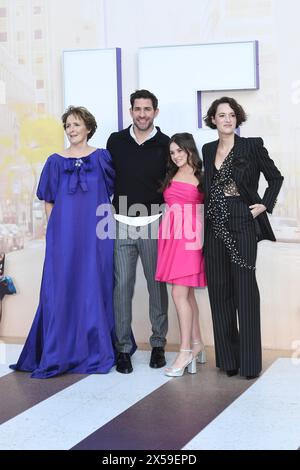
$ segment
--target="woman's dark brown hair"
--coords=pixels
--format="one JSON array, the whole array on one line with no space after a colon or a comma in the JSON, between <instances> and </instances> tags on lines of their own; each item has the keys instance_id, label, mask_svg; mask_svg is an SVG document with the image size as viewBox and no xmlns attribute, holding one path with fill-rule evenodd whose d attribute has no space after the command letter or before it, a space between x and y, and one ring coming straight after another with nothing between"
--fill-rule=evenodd
<instances>
[{"instance_id":1,"label":"woman's dark brown hair","mask_svg":"<svg viewBox=\"0 0 300 470\"><path fill-rule=\"evenodd\" d=\"M237 101L233 98L227 97L223 97L219 99L218 99L213 102L208 110L207 114L204 118L204 121L207 126L213 129L216 129L216 125L212 123L212 118L215 118L218 106L221 104L226 103L232 108L235 113L236 119L237 119L236 128L240 126L243 122L245 122L247 118L244 110L241 105L237 103Z\"/></svg>"},{"instance_id":2,"label":"woman's dark brown hair","mask_svg":"<svg viewBox=\"0 0 300 470\"><path fill-rule=\"evenodd\" d=\"M84 121L86 128L90 131L87 137L88 141L94 134L97 128L97 124L95 118L86 108L81 106L77 107L73 106L69 106L65 112L62 116L62 120L64 129L66 130L66 124L67 118L71 115L78 117Z\"/></svg>"},{"instance_id":3,"label":"woman's dark brown hair","mask_svg":"<svg viewBox=\"0 0 300 470\"><path fill-rule=\"evenodd\" d=\"M170 139L169 144L169 148L172 143L176 144L183 150L187 153L188 157L188 164L193 168L194 174L197 178L199 182L198 186L198 190L202 192L202 164L196 144L192 134L188 133L175 133ZM169 185L170 185L171 181L177 172L178 168L171 158L170 153L169 153L166 176L159 191L163 192Z\"/></svg>"}]
</instances>

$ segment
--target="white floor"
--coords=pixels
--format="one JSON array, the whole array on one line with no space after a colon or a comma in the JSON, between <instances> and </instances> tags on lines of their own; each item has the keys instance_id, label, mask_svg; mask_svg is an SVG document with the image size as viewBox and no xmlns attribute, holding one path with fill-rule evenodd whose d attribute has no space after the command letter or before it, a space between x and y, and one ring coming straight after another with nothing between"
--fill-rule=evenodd
<instances>
[{"instance_id":1,"label":"white floor","mask_svg":"<svg viewBox=\"0 0 300 470\"><path fill-rule=\"evenodd\" d=\"M102 375L91 375L11 419L0 426L0 450L69 449L99 428L149 394L172 379L165 376L162 369L155 370L148 367L150 351L137 351L133 357L134 374L125 375L114 372ZM300 448L300 361L283 358L275 361L272 365L258 380L186 445L184 450L287 450ZM22 345L4 345L0 343L0 377L11 372L7 365L15 362L19 355ZM170 363L176 353L167 353L167 359Z\"/></svg>"},{"instance_id":2,"label":"white floor","mask_svg":"<svg viewBox=\"0 0 300 470\"><path fill-rule=\"evenodd\" d=\"M98 375L92 375L82 380L13 418L0 426L0 450L32 450L53 449L60 450L69 449L100 427L171 379L164 375L163 369L152 369L148 367L150 352L137 351L133 357L134 374L124 375L118 373L114 370L108 374ZM175 353L166 353L167 360L171 361ZM12 357L13 345L8 345Z\"/></svg>"},{"instance_id":3,"label":"white floor","mask_svg":"<svg viewBox=\"0 0 300 470\"><path fill-rule=\"evenodd\" d=\"M18 358L23 347L23 345L6 344L0 341L0 377L5 375L13 371L9 368L9 364L12 364L16 362Z\"/></svg>"},{"instance_id":4,"label":"white floor","mask_svg":"<svg viewBox=\"0 0 300 470\"><path fill-rule=\"evenodd\" d=\"M300 362L286 358L276 359L272 365L255 383L183 448L186 450L292 450L300 448Z\"/></svg>"}]
</instances>

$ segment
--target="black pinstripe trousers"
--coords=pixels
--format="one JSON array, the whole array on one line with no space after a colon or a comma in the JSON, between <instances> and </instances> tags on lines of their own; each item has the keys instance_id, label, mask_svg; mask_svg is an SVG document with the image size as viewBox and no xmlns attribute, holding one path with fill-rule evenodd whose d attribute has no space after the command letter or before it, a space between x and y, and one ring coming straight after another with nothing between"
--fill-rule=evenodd
<instances>
[{"instance_id":1,"label":"black pinstripe trousers","mask_svg":"<svg viewBox=\"0 0 300 470\"><path fill-rule=\"evenodd\" d=\"M212 314L216 360L216 366L224 370L240 369L240 376L256 375L260 373L262 364L260 321L260 297L255 274L255 270L242 267L231 261L228 252L221 239L215 238L210 221L207 221L204 252L209 296ZM237 248L241 256L246 259L249 265L255 266L257 253L257 242L255 228L255 222L248 206L240 197L227 197L229 213L228 229L237 242Z\"/></svg>"},{"instance_id":2,"label":"black pinstripe trousers","mask_svg":"<svg viewBox=\"0 0 300 470\"><path fill-rule=\"evenodd\" d=\"M152 347L164 347L166 343L166 337L168 326L168 319L167 315L168 307L168 297L166 284L155 280L155 275L157 259L157 235L159 220L150 224L140 228L146 238L131 238L130 234L131 228L123 223L117 222L117 237L115 241L114 252L114 276L115 280L114 293L115 327L117 341L116 342L116 347L119 352L124 352L129 353L132 349L132 335L131 331L132 315L132 302L136 277L136 273L138 257L140 257L147 282L147 286L149 294L149 316L152 328L152 333L149 340ZM155 234L156 238L152 238L151 230ZM136 233L136 227L132 227L133 233Z\"/></svg>"}]
</instances>

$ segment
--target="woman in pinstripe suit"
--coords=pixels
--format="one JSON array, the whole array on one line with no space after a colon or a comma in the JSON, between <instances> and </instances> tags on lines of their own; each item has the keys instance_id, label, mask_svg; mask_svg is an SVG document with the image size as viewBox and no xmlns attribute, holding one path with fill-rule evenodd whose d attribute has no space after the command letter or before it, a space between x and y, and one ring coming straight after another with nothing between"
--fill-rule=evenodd
<instances>
[{"instance_id":1,"label":"woman in pinstripe suit","mask_svg":"<svg viewBox=\"0 0 300 470\"><path fill-rule=\"evenodd\" d=\"M216 359L216 366L226 371L228 377L239 374L250 379L257 377L261 370L260 298L255 273L257 242L263 239L276 241L266 213L272 213L283 178L265 149L261 138L242 138L235 134L235 130L247 119L244 110L233 98L224 97L214 101L210 107L204 120L207 126L218 131L219 139L204 145L202 150L205 170L205 245L204 252L208 287L213 323ZM258 195L258 185L261 172L269 184L262 198Z\"/></svg>"}]
</instances>

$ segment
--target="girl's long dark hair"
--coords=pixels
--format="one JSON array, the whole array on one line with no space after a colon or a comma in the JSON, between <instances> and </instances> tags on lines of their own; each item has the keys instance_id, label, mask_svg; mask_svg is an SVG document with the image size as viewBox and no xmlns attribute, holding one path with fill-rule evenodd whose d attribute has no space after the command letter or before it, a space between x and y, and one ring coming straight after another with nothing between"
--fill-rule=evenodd
<instances>
[{"instance_id":1,"label":"girl's long dark hair","mask_svg":"<svg viewBox=\"0 0 300 470\"><path fill-rule=\"evenodd\" d=\"M169 148L172 143L175 143L183 150L188 153L188 163L192 168L197 179L198 179L199 183L197 187L199 191L202 191L203 186L202 167L202 161L199 154L195 141L192 134L184 132L186 133L177 133L173 135L170 139L169 144ZM171 181L177 172L178 168L172 160L169 152L167 167L167 170L165 178L160 188L160 192L162 192L170 185Z\"/></svg>"}]
</instances>

